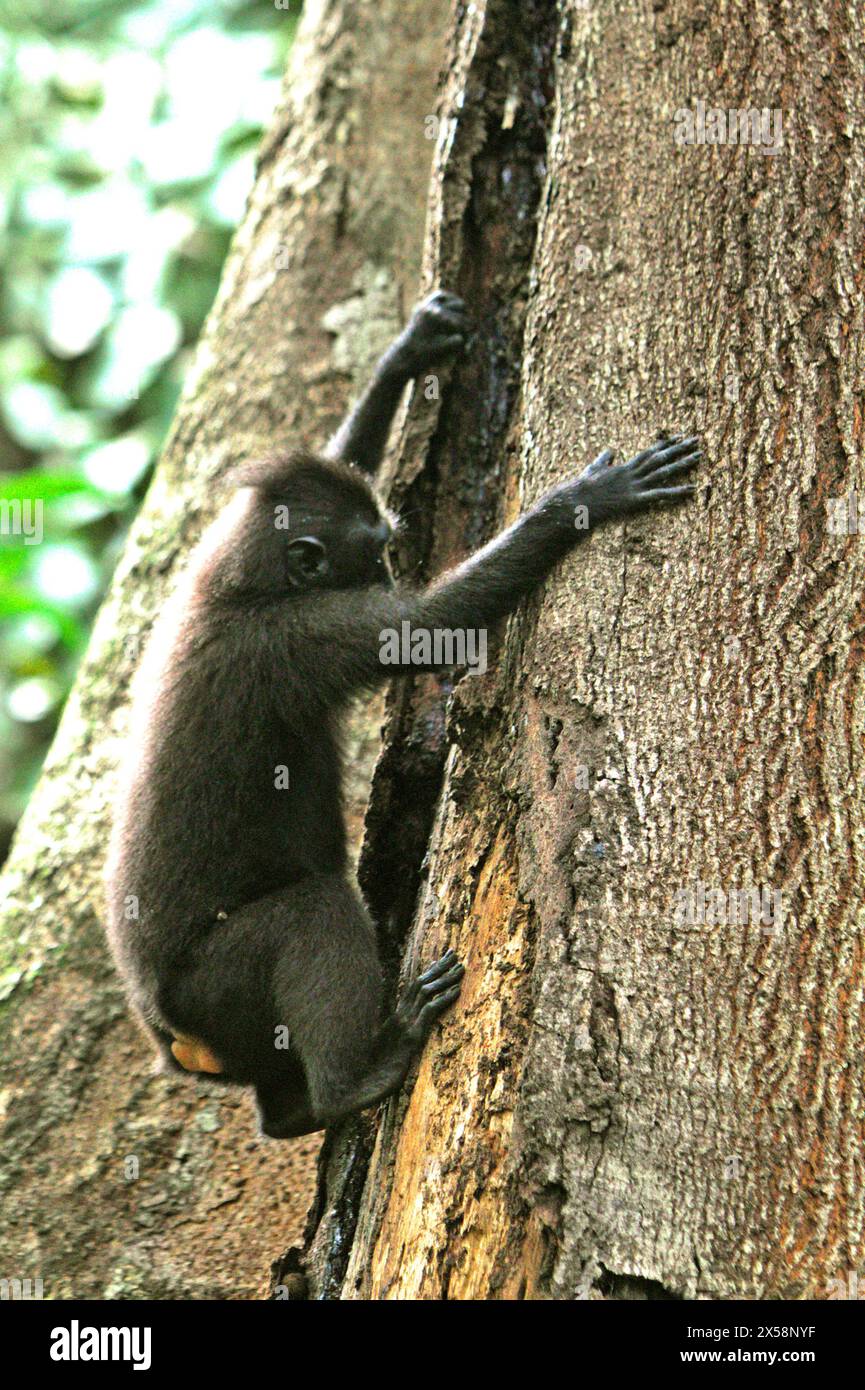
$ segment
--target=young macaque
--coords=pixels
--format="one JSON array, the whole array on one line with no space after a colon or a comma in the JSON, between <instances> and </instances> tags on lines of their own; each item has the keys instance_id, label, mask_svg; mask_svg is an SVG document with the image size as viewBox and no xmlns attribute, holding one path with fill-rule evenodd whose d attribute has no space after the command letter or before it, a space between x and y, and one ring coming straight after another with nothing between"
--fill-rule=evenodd
<instances>
[{"instance_id":1,"label":"young macaque","mask_svg":"<svg viewBox=\"0 0 865 1390\"><path fill-rule=\"evenodd\" d=\"M463 968L450 949L412 981L392 1012L386 1010L375 930L349 867L341 790L340 719L350 698L395 674L381 658L382 634L408 622L412 631L486 629L507 616L594 527L656 505L682 502L694 492L685 477L700 459L696 438L665 438L618 466L607 450L579 475L554 487L525 515L475 554L422 590L395 583L385 554L393 526L372 485L395 409L407 382L465 347L470 325L462 300L441 290L424 301L379 363L371 384L321 457L298 450L240 469L239 488L199 545L149 644L135 690L130 759L121 777L108 871L109 936L134 1005L157 1039L167 1063L255 1089L264 1133L285 1138L321 1129L394 1093L436 1021L459 994Z\"/></svg>"}]
</instances>

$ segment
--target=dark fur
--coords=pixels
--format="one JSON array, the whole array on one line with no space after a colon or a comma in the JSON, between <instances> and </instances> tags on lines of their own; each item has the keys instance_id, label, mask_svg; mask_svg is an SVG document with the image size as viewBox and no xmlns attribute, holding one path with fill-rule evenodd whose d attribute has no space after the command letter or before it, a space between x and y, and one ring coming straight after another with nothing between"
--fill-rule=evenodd
<instances>
[{"instance_id":1,"label":"dark fur","mask_svg":"<svg viewBox=\"0 0 865 1390\"><path fill-rule=\"evenodd\" d=\"M574 506L585 503L593 523L686 494L665 484L696 460L691 443L667 442L616 468L605 457L552 493L490 545L420 594L393 584L382 557L388 527L366 472L341 460L361 459L366 470L375 467L401 387L423 364L454 350L468 331L463 308L454 297L438 296L419 308L337 437L329 458L296 452L239 470L240 490L195 552L185 578L154 632L136 687L130 759L120 785L109 866L109 936L134 1001L171 1062L170 1039L179 1033L203 1040L224 1066L223 1081L256 1086L264 1131L280 1137L308 1132L381 1099L400 1085L413 1054L458 991L462 968L450 952L411 985L396 1011L385 1018L375 931L348 868L341 788L339 723L348 698L394 673L379 661L380 633L408 618L414 628L487 628L511 610L585 534L574 527ZM291 1050L274 1047L275 1029L289 1029ZM276 768L288 767L290 788L276 789ZM287 530L273 524L279 506L290 509Z\"/></svg>"}]
</instances>

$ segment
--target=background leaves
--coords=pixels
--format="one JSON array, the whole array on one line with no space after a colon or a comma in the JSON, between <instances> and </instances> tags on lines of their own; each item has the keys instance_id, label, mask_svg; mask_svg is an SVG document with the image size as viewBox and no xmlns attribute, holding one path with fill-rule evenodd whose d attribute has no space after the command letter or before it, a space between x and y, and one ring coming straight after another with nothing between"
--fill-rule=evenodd
<instances>
[{"instance_id":1,"label":"background leaves","mask_svg":"<svg viewBox=\"0 0 865 1390\"><path fill-rule=\"evenodd\" d=\"M153 0L149 3L93 0L47 6L40 0L1 0L0 22L0 859L38 774L98 606L172 416L194 345L217 288L222 261L251 186L256 145L274 104L300 8L243 0Z\"/></svg>"}]
</instances>

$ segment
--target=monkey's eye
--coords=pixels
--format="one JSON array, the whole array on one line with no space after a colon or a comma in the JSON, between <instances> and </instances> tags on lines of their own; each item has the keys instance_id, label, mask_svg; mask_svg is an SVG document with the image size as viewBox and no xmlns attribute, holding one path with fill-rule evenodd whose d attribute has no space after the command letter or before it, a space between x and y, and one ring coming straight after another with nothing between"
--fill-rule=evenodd
<instances>
[{"instance_id":1,"label":"monkey's eye","mask_svg":"<svg viewBox=\"0 0 865 1390\"><path fill-rule=\"evenodd\" d=\"M323 577L327 570L327 553L325 545L316 537L306 536L291 541L287 548L286 566L289 582L296 586L306 585Z\"/></svg>"}]
</instances>

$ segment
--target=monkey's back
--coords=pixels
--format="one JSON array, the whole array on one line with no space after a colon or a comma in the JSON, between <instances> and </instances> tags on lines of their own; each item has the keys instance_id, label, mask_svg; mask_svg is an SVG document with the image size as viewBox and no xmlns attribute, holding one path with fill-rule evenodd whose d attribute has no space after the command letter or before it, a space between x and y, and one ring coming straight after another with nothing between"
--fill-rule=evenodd
<instances>
[{"instance_id":1,"label":"monkey's back","mask_svg":"<svg viewBox=\"0 0 865 1390\"><path fill-rule=\"evenodd\" d=\"M240 907L313 873L344 868L346 845L340 792L341 762L334 722L324 711L309 711L292 673L290 649L282 653L272 640L273 616L265 603L258 611L214 605L202 589L196 559L155 627L133 687L129 752L121 770L107 868L108 936L139 1009L153 1022L158 984L215 924Z\"/></svg>"}]
</instances>

